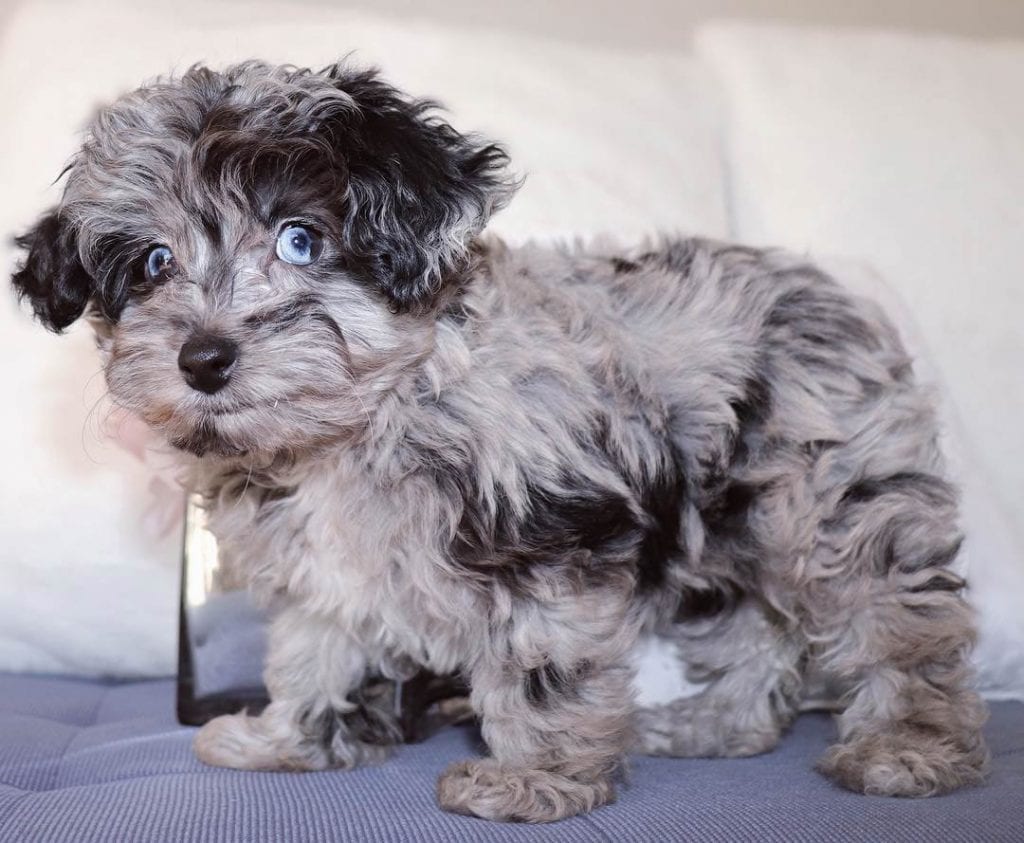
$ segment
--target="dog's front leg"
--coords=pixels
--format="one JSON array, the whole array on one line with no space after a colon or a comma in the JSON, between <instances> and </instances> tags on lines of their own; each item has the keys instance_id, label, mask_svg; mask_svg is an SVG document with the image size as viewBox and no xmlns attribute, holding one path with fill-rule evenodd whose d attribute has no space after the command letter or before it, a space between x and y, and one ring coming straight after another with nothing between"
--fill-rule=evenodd
<instances>
[{"instance_id":1,"label":"dog's front leg","mask_svg":"<svg viewBox=\"0 0 1024 843\"><path fill-rule=\"evenodd\" d=\"M199 759L210 765L252 770L320 770L332 767L351 768L363 762L380 759L398 739L398 732L391 712L367 708L348 699L364 678L367 663L366 654L355 639L345 633L336 622L292 607L282 610L270 627L268 658L264 676L272 702L256 717L242 712L215 718L198 730L193 746Z\"/></svg>"},{"instance_id":2,"label":"dog's front leg","mask_svg":"<svg viewBox=\"0 0 1024 843\"><path fill-rule=\"evenodd\" d=\"M494 820L534 822L553 821L599 807L615 798L612 776L626 752L632 705L630 672L623 654L636 635L621 594L602 589L575 601L528 604L505 625L494 630L485 654L470 671L473 706L482 719L482 733L493 757L453 764L438 781L438 799L444 809Z\"/></svg>"}]
</instances>

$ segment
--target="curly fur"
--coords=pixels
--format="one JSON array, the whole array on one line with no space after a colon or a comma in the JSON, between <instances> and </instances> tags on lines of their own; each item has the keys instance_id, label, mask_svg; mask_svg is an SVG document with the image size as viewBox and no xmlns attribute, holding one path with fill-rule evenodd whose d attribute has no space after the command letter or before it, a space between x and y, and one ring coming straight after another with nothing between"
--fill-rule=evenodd
<instances>
[{"instance_id":1,"label":"curly fur","mask_svg":"<svg viewBox=\"0 0 1024 843\"><path fill-rule=\"evenodd\" d=\"M325 769L380 759L396 734L387 713L362 704L356 692L369 669L400 678L415 664L466 675L492 757L454 765L438 781L438 798L447 810L501 820L548 821L591 809L613 799L615 774L629 749L672 755L747 755L770 750L793 717L809 669L840 678L849 689L838 737L819 767L846 788L919 797L979 781L985 768L981 704L966 682L973 623L952 565L959 548L956 493L944 477L933 410L890 323L871 303L853 297L804 259L700 239L670 239L630 251L506 246L479 233L514 190L502 149L456 132L424 102L410 101L371 73L335 65L319 73L250 62L219 73L202 68L139 89L100 113L71 167L62 203L20 241L28 253L13 282L43 322L58 331L87 312L97 330L111 394L182 449L224 554L260 596L278 605L265 677L273 702L261 715L220 717L198 732L195 750L208 763L248 769ZM631 697L630 653L642 633L675 640L683 666L708 681L699 696L639 711ZM177 367L178 349L198 331L228 337L240 351L227 388L210 395L189 388ZM280 224L297 218L324 233L324 255L307 268L275 261L273 242ZM173 247L179 272L164 283L147 283L139 266L155 243Z\"/></svg>"}]
</instances>

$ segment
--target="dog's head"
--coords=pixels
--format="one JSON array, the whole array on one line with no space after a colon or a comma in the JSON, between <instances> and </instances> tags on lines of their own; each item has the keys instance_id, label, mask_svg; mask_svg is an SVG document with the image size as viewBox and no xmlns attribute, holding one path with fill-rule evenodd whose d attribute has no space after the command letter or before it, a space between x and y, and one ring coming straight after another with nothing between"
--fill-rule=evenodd
<instances>
[{"instance_id":1,"label":"dog's head","mask_svg":"<svg viewBox=\"0 0 1024 843\"><path fill-rule=\"evenodd\" d=\"M203 67L128 94L98 115L70 167L62 201L17 242L27 253L12 281L43 323L58 332L88 313L105 354L107 383L115 401L140 415L176 445L196 453L271 452L304 447L358 428L366 421L368 405L390 389L396 376L428 348L437 316L464 275L472 239L512 193L503 150L454 131L426 102L409 100L370 72L335 65L320 72L250 62L217 73Z\"/></svg>"}]
</instances>

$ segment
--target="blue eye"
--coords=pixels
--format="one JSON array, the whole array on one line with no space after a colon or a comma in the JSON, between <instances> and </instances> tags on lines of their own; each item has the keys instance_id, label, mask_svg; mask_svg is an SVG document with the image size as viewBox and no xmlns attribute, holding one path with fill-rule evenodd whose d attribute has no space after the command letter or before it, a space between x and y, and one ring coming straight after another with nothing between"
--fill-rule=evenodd
<instances>
[{"instance_id":1,"label":"blue eye","mask_svg":"<svg viewBox=\"0 0 1024 843\"><path fill-rule=\"evenodd\" d=\"M295 265L307 265L312 263L319 257L322 250L322 239L319 234L304 226L296 224L288 224L281 230L276 242L276 253L279 258L287 263Z\"/></svg>"},{"instance_id":2,"label":"blue eye","mask_svg":"<svg viewBox=\"0 0 1024 843\"><path fill-rule=\"evenodd\" d=\"M152 281L163 281L176 269L176 263L173 254L170 249L165 246L155 246L148 253L146 259L145 272L148 279Z\"/></svg>"}]
</instances>

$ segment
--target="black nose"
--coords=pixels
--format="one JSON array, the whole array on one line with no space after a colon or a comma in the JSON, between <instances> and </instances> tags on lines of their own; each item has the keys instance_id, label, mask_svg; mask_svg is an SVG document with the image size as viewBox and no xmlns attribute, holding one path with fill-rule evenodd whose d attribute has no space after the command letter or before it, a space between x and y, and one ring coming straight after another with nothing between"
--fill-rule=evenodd
<instances>
[{"instance_id":1,"label":"black nose","mask_svg":"<svg viewBox=\"0 0 1024 843\"><path fill-rule=\"evenodd\" d=\"M231 372L237 359L237 347L235 343L223 337L203 334L192 337L181 348L178 358L178 364L186 381L192 388L212 395L225 386L230 379Z\"/></svg>"}]
</instances>

